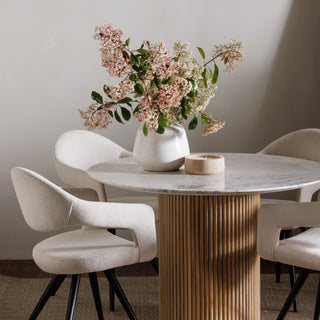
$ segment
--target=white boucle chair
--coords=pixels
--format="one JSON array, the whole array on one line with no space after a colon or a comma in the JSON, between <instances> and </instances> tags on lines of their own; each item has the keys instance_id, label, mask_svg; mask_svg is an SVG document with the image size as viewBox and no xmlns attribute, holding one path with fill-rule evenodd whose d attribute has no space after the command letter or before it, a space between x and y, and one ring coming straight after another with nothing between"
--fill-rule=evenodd
<instances>
[{"instance_id":1,"label":"white boucle chair","mask_svg":"<svg viewBox=\"0 0 320 320\"><path fill-rule=\"evenodd\" d=\"M63 183L69 186L80 188L88 188L93 190L97 193L99 201L105 201L125 203L143 203L152 207L155 213L156 223L158 220L158 201L157 197L143 196L135 196L111 198L107 198L106 192L104 184L99 182L92 178L87 174L87 170L92 166L103 161L112 161L120 158L131 157L132 153L126 150L109 139L105 137L88 130L72 130L64 133L58 138L56 142L53 156L55 165L59 176ZM111 286L109 288L110 310L114 312L114 293ZM154 268L158 274L158 264L156 258L151 261ZM85 199L89 196L84 194Z\"/></svg>"},{"instance_id":2,"label":"white boucle chair","mask_svg":"<svg viewBox=\"0 0 320 320\"><path fill-rule=\"evenodd\" d=\"M111 284L124 307L130 319L137 319L127 299L123 299L121 288L110 269L140 262L149 261L155 257L157 248L154 213L151 207L144 204L129 204L94 202L80 199L70 194L36 173L24 168L13 168L11 172L12 180L23 215L28 225L33 229L39 231L50 231L60 229L69 226L82 226L82 229L61 233L40 242L33 248L33 259L41 270L55 275L50 282L29 319L36 319L40 312L51 295L54 295L67 275L72 275L69 298L67 307L66 318L72 320L79 286L80 274L88 273L99 319L103 319L102 309L97 280L96 272L103 271ZM132 232L134 241L128 241L109 232L106 228L116 228L127 229Z\"/></svg>"},{"instance_id":3,"label":"white boucle chair","mask_svg":"<svg viewBox=\"0 0 320 320\"><path fill-rule=\"evenodd\" d=\"M315 202L311 203L293 203L273 204L266 204L261 206L258 218L258 241L257 245L258 251L261 257L268 260L296 266L303 268L279 314L277 320L282 320L286 315L290 307L311 270L320 271L320 228L315 228L320 226L320 203ZM279 239L280 233L283 228L294 228L298 226L313 227L304 232L292 237L281 240ZM319 282L314 316L314 320L319 319L320 303L320 280Z\"/></svg>"},{"instance_id":4,"label":"white boucle chair","mask_svg":"<svg viewBox=\"0 0 320 320\"><path fill-rule=\"evenodd\" d=\"M281 137L271 143L258 153L273 155L285 156L320 162L320 129L312 128L308 128L292 132ZM314 193L320 190L320 184L314 184L314 185L298 189L296 193L296 202L311 202ZM293 287L296 278L294 265L289 265L289 271L291 287ZM280 234L280 239L292 237L292 229L284 228ZM275 199L261 199L261 205L268 203L283 203L285 200ZM280 283L281 263L276 263L276 281ZM293 307L296 313L298 310L297 300L295 300Z\"/></svg>"},{"instance_id":5,"label":"white boucle chair","mask_svg":"<svg viewBox=\"0 0 320 320\"><path fill-rule=\"evenodd\" d=\"M126 150L109 139L105 137L88 130L72 130L64 133L57 139L54 151L54 161L59 177L66 185L83 188L89 188L96 191L100 201L107 201L107 197L104 184L99 182L92 178L87 174L87 170L92 166L98 163L115 160L121 158L132 157L132 153ZM108 201L115 202L138 203L144 203L150 205L154 210L157 216L158 208L158 201L157 197L147 197L134 196L132 197L123 197L108 199Z\"/></svg>"}]
</instances>

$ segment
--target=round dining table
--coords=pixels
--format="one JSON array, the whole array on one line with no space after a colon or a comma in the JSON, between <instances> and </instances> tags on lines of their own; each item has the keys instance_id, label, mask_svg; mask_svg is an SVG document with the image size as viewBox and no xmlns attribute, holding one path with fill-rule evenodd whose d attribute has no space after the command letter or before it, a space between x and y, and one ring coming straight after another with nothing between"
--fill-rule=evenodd
<instances>
[{"instance_id":1,"label":"round dining table","mask_svg":"<svg viewBox=\"0 0 320 320\"><path fill-rule=\"evenodd\" d=\"M158 194L159 208L159 227L158 231L159 255L159 320L260 320L260 259L256 249L258 212L260 205L260 194L303 188L320 182L320 163L294 158L258 154L222 153L225 159L225 172L209 175L193 175L186 173L183 167L177 171L165 172L154 172L146 171L139 167L133 158L125 158L93 165L87 173L93 178L103 183L121 188Z\"/></svg>"}]
</instances>

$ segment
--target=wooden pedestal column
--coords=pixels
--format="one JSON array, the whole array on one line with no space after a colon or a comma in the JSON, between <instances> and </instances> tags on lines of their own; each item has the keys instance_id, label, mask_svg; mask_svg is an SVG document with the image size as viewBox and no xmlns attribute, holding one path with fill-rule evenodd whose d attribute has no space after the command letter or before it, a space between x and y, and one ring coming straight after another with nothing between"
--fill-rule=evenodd
<instances>
[{"instance_id":1,"label":"wooden pedestal column","mask_svg":"<svg viewBox=\"0 0 320 320\"><path fill-rule=\"evenodd\" d=\"M259 195L207 196L164 195L159 195L159 251L160 273L160 320L256 320L260 319L260 263L256 248L257 214L259 206Z\"/></svg>"}]
</instances>

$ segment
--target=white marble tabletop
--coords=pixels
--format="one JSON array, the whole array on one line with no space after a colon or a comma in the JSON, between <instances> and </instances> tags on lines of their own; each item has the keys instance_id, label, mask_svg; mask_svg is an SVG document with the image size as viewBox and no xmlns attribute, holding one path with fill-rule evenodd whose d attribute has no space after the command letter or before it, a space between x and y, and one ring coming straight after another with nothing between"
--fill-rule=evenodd
<instances>
[{"instance_id":1,"label":"white marble tabletop","mask_svg":"<svg viewBox=\"0 0 320 320\"><path fill-rule=\"evenodd\" d=\"M144 170L138 166L133 158L124 158L113 161L96 164L89 169L88 174L93 178L103 183L125 189L157 193L188 194L202 195L227 194L265 193L295 189L310 185L314 183L320 182L320 163L316 162L292 158L259 154L227 153L218 153L225 157L225 172L211 175L191 175L186 173L183 167L180 170L168 172L149 172Z\"/></svg>"}]
</instances>

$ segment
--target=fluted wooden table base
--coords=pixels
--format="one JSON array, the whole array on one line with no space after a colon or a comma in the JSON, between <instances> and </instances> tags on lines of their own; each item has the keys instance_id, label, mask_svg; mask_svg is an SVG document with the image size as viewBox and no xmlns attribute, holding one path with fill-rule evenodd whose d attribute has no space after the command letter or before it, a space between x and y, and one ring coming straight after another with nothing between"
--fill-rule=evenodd
<instances>
[{"instance_id":1,"label":"fluted wooden table base","mask_svg":"<svg viewBox=\"0 0 320 320\"><path fill-rule=\"evenodd\" d=\"M192 196L160 194L159 199L159 250L160 272L160 320L239 320L260 320L260 263L256 248L257 213L259 206L259 195L209 196Z\"/></svg>"}]
</instances>

